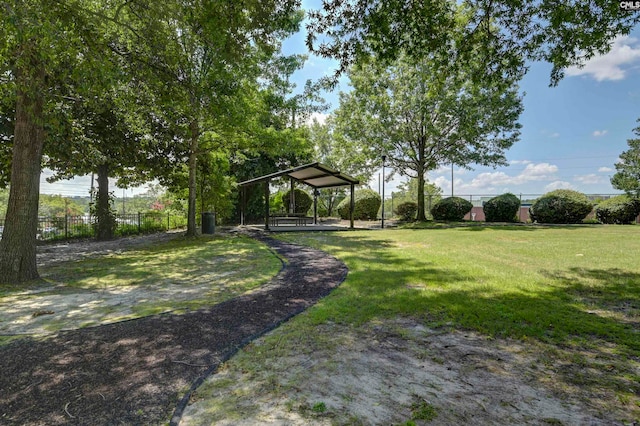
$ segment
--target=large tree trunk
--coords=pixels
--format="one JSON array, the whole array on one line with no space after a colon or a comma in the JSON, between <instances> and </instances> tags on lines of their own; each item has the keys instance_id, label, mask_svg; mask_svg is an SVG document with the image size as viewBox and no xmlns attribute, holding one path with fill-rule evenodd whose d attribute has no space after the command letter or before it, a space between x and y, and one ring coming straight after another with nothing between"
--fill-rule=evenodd
<instances>
[{"instance_id":1,"label":"large tree trunk","mask_svg":"<svg viewBox=\"0 0 640 426\"><path fill-rule=\"evenodd\" d=\"M26 50L21 53L30 59L15 73L17 90L16 105L16 115L12 161L10 191L3 233L0 242L0 283L20 283L34 280L39 278L36 265L36 238L38 223L38 208L42 150L45 137L43 104L44 106L44 85L45 75L44 66L33 51Z\"/></svg>"},{"instance_id":2,"label":"large tree trunk","mask_svg":"<svg viewBox=\"0 0 640 426\"><path fill-rule=\"evenodd\" d=\"M97 221L96 232L96 239L101 241L113 239L115 235L116 222L114 213L111 207L111 202L109 192L109 186L108 175L109 169L107 164L98 165L97 172L98 191L96 199L96 217Z\"/></svg>"},{"instance_id":3,"label":"large tree trunk","mask_svg":"<svg viewBox=\"0 0 640 426\"><path fill-rule=\"evenodd\" d=\"M417 214L416 221L426 221L425 208L425 199L424 192L425 182L424 171L422 170L418 172L417 188L418 192L417 197Z\"/></svg>"},{"instance_id":4,"label":"large tree trunk","mask_svg":"<svg viewBox=\"0 0 640 426\"><path fill-rule=\"evenodd\" d=\"M196 183L197 173L197 155L198 147L199 129L198 122L194 120L190 125L191 137L188 162L189 168L188 208L187 229L186 236L197 236L196 217L196 203L197 187Z\"/></svg>"}]
</instances>

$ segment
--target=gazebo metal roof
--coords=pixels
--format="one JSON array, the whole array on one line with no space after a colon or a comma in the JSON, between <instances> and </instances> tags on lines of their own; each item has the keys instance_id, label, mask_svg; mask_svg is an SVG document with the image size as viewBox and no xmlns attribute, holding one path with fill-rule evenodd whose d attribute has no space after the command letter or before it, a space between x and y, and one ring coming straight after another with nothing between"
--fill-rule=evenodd
<instances>
[{"instance_id":1,"label":"gazebo metal roof","mask_svg":"<svg viewBox=\"0 0 640 426\"><path fill-rule=\"evenodd\" d=\"M317 189L354 185L359 184L359 180L331 168L318 162L312 163L300 166L241 182L238 185L242 187L251 185L266 181L283 176L287 176L299 182Z\"/></svg>"}]
</instances>

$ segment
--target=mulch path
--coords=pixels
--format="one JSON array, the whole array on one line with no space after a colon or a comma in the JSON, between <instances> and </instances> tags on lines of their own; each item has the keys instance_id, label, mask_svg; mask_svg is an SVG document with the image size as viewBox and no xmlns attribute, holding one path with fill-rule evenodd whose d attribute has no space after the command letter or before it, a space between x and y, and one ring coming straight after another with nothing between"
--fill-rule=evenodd
<instances>
[{"instance_id":1,"label":"mulch path","mask_svg":"<svg viewBox=\"0 0 640 426\"><path fill-rule=\"evenodd\" d=\"M282 271L268 284L253 292L211 307L181 315L166 314L91 328L63 332L45 339L22 338L0 348L0 425L154 425L178 422L191 391L248 342L273 329L283 322L306 309L341 283L347 275L347 268L342 262L321 251L275 240L263 235L253 234L288 261Z\"/></svg>"}]
</instances>

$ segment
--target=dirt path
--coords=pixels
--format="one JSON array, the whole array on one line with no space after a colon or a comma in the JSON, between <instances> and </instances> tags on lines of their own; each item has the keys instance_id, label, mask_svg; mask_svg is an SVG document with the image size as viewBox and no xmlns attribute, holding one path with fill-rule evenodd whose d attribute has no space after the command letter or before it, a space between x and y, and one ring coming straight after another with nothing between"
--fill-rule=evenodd
<instances>
[{"instance_id":1,"label":"dirt path","mask_svg":"<svg viewBox=\"0 0 640 426\"><path fill-rule=\"evenodd\" d=\"M258 290L210 308L181 315L166 314L92 328L63 332L49 338L40 340L29 338L20 339L0 348L0 423L7 425L53 425L62 424L99 425L162 424L174 414L172 423L176 423L181 415L183 397L196 385L245 344L310 306L342 282L346 276L347 268L343 263L323 252L262 237L258 237L288 261L283 270L268 284Z\"/></svg>"}]
</instances>

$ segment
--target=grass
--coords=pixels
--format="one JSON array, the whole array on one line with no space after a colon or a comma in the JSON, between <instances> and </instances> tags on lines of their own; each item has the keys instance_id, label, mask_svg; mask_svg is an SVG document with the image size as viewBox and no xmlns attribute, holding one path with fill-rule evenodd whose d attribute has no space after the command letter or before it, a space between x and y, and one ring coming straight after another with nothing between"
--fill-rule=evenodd
<instances>
[{"instance_id":1,"label":"grass","mask_svg":"<svg viewBox=\"0 0 640 426\"><path fill-rule=\"evenodd\" d=\"M41 269L40 274L49 287L41 287L38 292L20 293L34 288L5 287L0 294L0 306L5 306L4 315L0 315L0 327L4 321L10 321L9 315L18 315L21 321L33 322L37 319L39 329L53 332L62 329L83 327L151 315L169 311L182 312L216 304L260 286L276 275L283 263L265 245L247 237L217 235L194 238L179 238L138 249L97 257L59 263ZM62 299L79 301L64 314L59 313L62 309L58 301ZM32 311L46 309L56 314L30 319Z\"/></svg>"},{"instance_id":2,"label":"grass","mask_svg":"<svg viewBox=\"0 0 640 426\"><path fill-rule=\"evenodd\" d=\"M274 275L280 269L280 263L268 250L265 246L249 238L221 236L211 237L204 236L197 239L180 238L145 248L89 259L59 264L45 268L40 271L42 278L53 283L62 283L68 288L88 289L99 290L105 287L153 286L163 282L168 282L185 286L191 286L214 279L218 282L223 281L233 282L238 286L255 285L255 281L261 281Z\"/></svg>"},{"instance_id":3,"label":"grass","mask_svg":"<svg viewBox=\"0 0 640 426\"><path fill-rule=\"evenodd\" d=\"M640 415L640 264L638 257L639 226L569 226L565 227L475 226L450 228L406 229L344 233L284 234L278 238L322 249L338 257L348 265L350 271L345 283L299 320L292 321L289 332L303 335L321 324L334 323L355 327L399 317L417 318L430 327L446 326L462 330L472 330L493 338L512 338L538 345L540 364L554 367L560 381L567 386L602 388L615 395L637 420Z\"/></svg>"}]
</instances>

